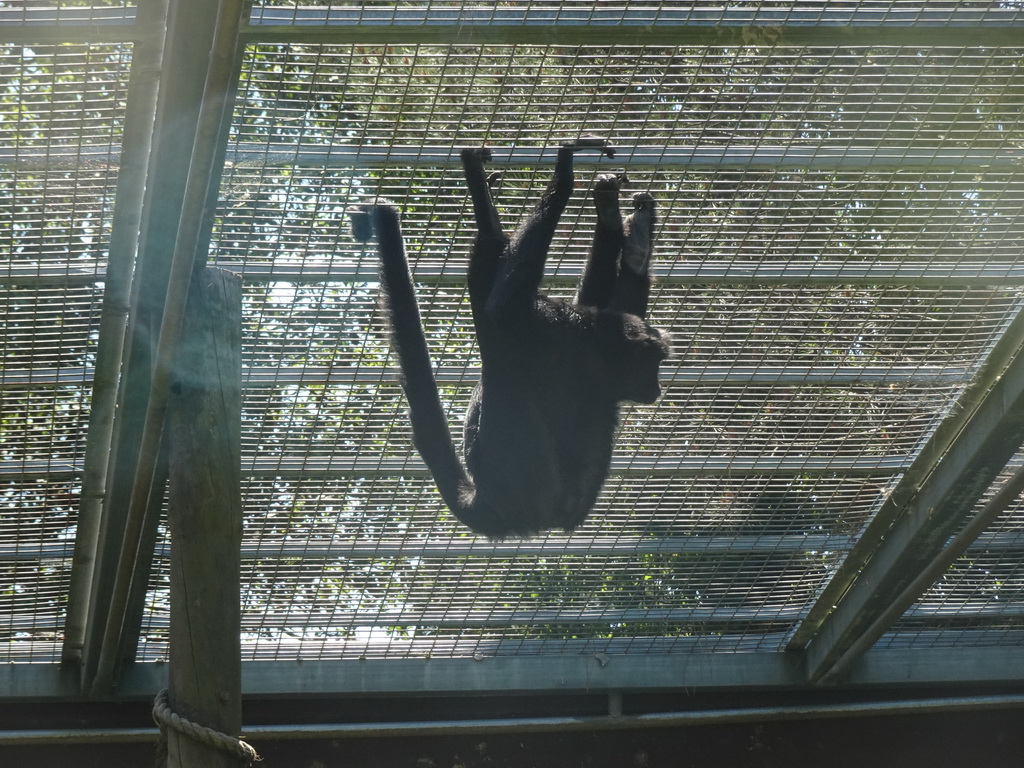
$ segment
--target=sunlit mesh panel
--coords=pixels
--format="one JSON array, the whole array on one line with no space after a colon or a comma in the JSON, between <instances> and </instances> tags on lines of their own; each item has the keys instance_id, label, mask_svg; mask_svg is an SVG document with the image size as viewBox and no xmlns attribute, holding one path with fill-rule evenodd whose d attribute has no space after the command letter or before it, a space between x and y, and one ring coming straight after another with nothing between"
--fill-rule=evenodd
<instances>
[{"instance_id":1,"label":"sunlit mesh panel","mask_svg":"<svg viewBox=\"0 0 1024 768\"><path fill-rule=\"evenodd\" d=\"M63 629L87 425L103 285L101 280L111 228L117 159L127 87L130 45L18 45L2 43L0 47L0 633L10 642L0 643L0 659L7 661L51 661L56 658ZM0 22L13 22L16 12L43 21L36 9L0 3Z\"/></svg>"},{"instance_id":2,"label":"sunlit mesh panel","mask_svg":"<svg viewBox=\"0 0 1024 768\"><path fill-rule=\"evenodd\" d=\"M1009 282L1024 230L1020 214L1023 188L999 151L1017 140L1016 51L889 48L707 48L505 45L255 45L248 50L214 241L214 260L246 276L243 444L246 516L243 635L246 658L328 658L701 650L780 650L863 527L963 391L1021 303ZM494 196L509 228L535 204L551 170L545 148L583 131L610 136L621 148L621 162L579 157L577 190L551 247L546 287L553 296L572 297L595 219L589 197L594 176L626 167L634 189L652 191L661 211L650 320L672 333L677 355L663 368L664 395L657 405L625 408L611 474L591 518L572 536L554 533L524 541L490 542L472 535L446 511L411 444L405 403L377 297L376 254L350 239L345 209L367 195L385 195L399 204L442 397L455 426L480 375L464 283L473 225L455 149L487 142L503 175ZM157 609L144 627L142 653L165 654L166 613ZM889 268L885 279L842 280L844 267ZM991 153L985 170L969 166L972 152Z\"/></svg>"},{"instance_id":3,"label":"sunlit mesh panel","mask_svg":"<svg viewBox=\"0 0 1024 768\"><path fill-rule=\"evenodd\" d=\"M780 651L864 530L944 421L966 407L963 396L1021 309L1024 184L1020 179L1022 51L1005 35L1023 20L1021 4L714 2L674 4L412 2L275 2L254 3L214 218L210 262L243 274L243 652L246 659L466 657L595 652ZM349 237L346 209L366 196L383 195L399 204L437 378L454 432L481 374L464 285L473 229L457 149L485 144L493 149L498 209L510 229L535 205L550 174L555 145L581 134L605 135L619 149L615 159L577 158L577 187L550 252L545 289L558 298L573 296L595 220L590 197L597 174L627 172L627 192L650 191L660 203L650 321L672 333L675 354L662 369L664 394L656 405L624 407L610 476L590 517L577 531L495 543L473 535L447 512L411 443L406 404L378 298L377 254ZM97 346L99 322L126 103L130 44L53 41L136 39L134 6L116 2L0 3L0 410L0 627L3 661L56 660L60 648ZM1013 506L894 626L879 648L1019 643L1019 510ZM161 527L143 613L140 659L163 658L168 640L167 534ZM36 26L48 42L27 42Z\"/></svg>"}]
</instances>

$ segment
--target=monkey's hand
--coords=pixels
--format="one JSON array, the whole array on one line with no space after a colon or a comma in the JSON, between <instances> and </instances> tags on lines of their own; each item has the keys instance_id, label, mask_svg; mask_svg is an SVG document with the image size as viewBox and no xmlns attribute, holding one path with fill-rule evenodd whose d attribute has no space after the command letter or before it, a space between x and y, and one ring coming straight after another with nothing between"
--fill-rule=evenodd
<instances>
[{"instance_id":1,"label":"monkey's hand","mask_svg":"<svg viewBox=\"0 0 1024 768\"><path fill-rule=\"evenodd\" d=\"M483 146L478 147L463 148L460 153L461 158L464 164L468 162L481 163L489 162L492 158L492 153L489 147Z\"/></svg>"},{"instance_id":2,"label":"monkey's hand","mask_svg":"<svg viewBox=\"0 0 1024 768\"><path fill-rule=\"evenodd\" d=\"M615 156L615 150L605 138L592 136L582 136L574 141L566 142L563 146L570 149L574 152L590 149L596 149L611 159Z\"/></svg>"}]
</instances>

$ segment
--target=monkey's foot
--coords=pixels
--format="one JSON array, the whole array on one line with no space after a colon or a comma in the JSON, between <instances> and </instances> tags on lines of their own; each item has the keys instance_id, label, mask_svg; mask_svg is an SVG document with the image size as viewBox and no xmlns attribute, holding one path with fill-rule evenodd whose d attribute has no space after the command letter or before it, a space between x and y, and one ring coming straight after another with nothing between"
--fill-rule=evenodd
<instances>
[{"instance_id":1,"label":"monkey's foot","mask_svg":"<svg viewBox=\"0 0 1024 768\"><path fill-rule=\"evenodd\" d=\"M653 197L648 193L642 192L633 196L634 213L627 218L625 224L626 239L623 250L623 263L630 269L638 274L646 274L653 251L653 232L656 221L655 202Z\"/></svg>"},{"instance_id":2,"label":"monkey's foot","mask_svg":"<svg viewBox=\"0 0 1024 768\"><path fill-rule=\"evenodd\" d=\"M598 219L601 224L617 229L621 228L621 218L619 198L622 176L614 175L599 175L595 182L593 196Z\"/></svg>"},{"instance_id":3,"label":"monkey's foot","mask_svg":"<svg viewBox=\"0 0 1024 768\"><path fill-rule=\"evenodd\" d=\"M600 137L588 136L582 136L575 140L566 142L562 145L573 152L577 152L585 150L596 149L609 158L613 158L615 154L615 149L609 144L608 140Z\"/></svg>"}]
</instances>

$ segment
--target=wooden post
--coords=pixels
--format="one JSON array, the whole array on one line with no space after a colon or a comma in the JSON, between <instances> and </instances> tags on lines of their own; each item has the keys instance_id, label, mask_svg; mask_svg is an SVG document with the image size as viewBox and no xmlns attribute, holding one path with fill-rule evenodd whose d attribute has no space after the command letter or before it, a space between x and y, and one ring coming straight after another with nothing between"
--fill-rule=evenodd
<instances>
[{"instance_id":1,"label":"wooden post","mask_svg":"<svg viewBox=\"0 0 1024 768\"><path fill-rule=\"evenodd\" d=\"M241 354L241 277L219 269L200 269L193 278L182 330L180 351L169 406L169 526L171 531L169 693L165 701L174 715L189 722L235 738L241 733L240 612L240 548L242 525L240 486ZM236 768L248 762L216 746L201 742L177 728L166 728L168 764L172 768Z\"/></svg>"}]
</instances>

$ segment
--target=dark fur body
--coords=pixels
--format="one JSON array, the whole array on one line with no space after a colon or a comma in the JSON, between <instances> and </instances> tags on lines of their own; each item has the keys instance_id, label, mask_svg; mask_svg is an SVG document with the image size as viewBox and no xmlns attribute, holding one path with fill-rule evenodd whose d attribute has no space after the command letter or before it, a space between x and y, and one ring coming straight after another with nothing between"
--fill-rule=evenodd
<instances>
[{"instance_id":1,"label":"dark fur body","mask_svg":"<svg viewBox=\"0 0 1024 768\"><path fill-rule=\"evenodd\" d=\"M618 209L619 180L611 176L599 179L594 195L599 217L592 249L575 303L552 300L539 292L544 265L556 225L573 189L573 153L590 148L613 154L602 141L587 139L560 148L554 175L536 211L509 237L500 226L483 164L490 156L486 149L463 150L462 159L478 228L469 268L468 286L482 362L481 381L473 395L464 425L464 464L456 452L439 399L402 242L397 209L381 202L361 205L353 213L353 232L360 239L377 238L382 280L411 415L415 445L431 471L447 506L469 528L492 537L532 534L550 528L575 529L588 515L607 476L621 401L653 402L659 394L658 366L670 354L666 336L644 322L650 283L647 269L653 243L654 203L648 195L636 195L633 215L623 221Z\"/></svg>"}]
</instances>

